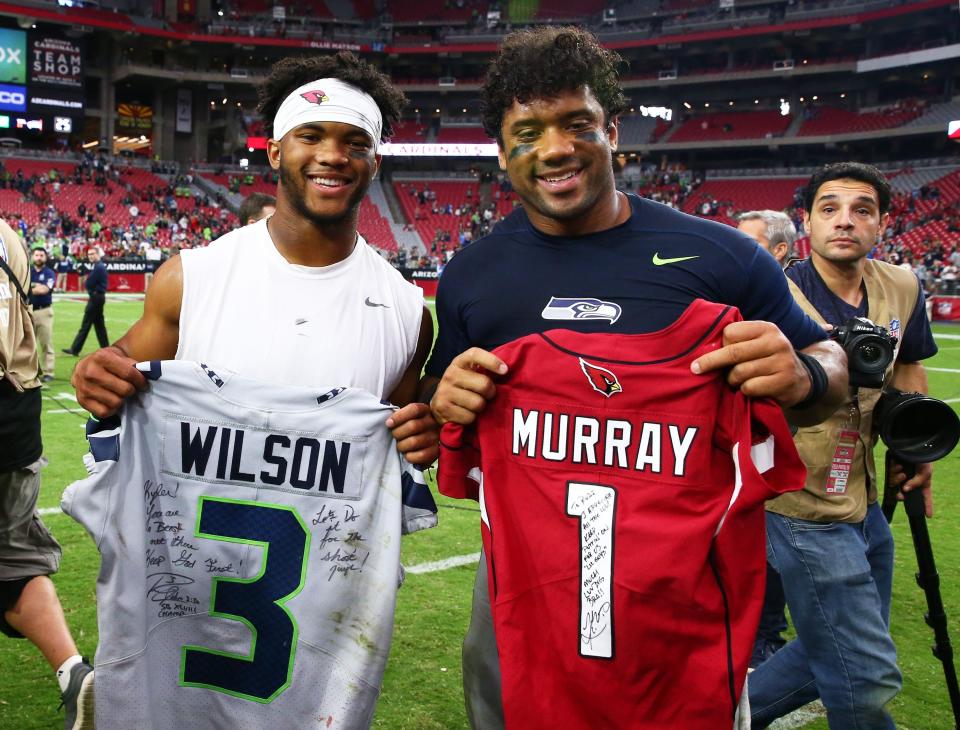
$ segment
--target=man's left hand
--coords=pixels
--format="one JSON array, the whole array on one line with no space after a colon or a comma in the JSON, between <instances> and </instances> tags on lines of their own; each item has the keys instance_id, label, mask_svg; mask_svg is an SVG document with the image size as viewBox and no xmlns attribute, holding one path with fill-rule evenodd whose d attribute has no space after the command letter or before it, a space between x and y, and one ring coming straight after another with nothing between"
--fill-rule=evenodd
<instances>
[{"instance_id":1,"label":"man's left hand","mask_svg":"<svg viewBox=\"0 0 960 730\"><path fill-rule=\"evenodd\" d=\"M903 466L893 460L890 478L892 484L900 486L900 491L897 496L898 500L903 501L903 493L918 489L922 490L926 515L929 519L933 517L932 476L932 463L916 464L916 475L907 481Z\"/></svg>"},{"instance_id":2,"label":"man's left hand","mask_svg":"<svg viewBox=\"0 0 960 730\"><path fill-rule=\"evenodd\" d=\"M774 398L781 407L788 408L802 401L810 393L811 384L809 374L789 341L775 324L762 321L743 321L729 324L723 330L723 347L696 359L691 367L694 373L704 373L723 368L728 368L727 381L732 387L739 387L746 396Z\"/></svg>"},{"instance_id":3,"label":"man's left hand","mask_svg":"<svg viewBox=\"0 0 960 730\"><path fill-rule=\"evenodd\" d=\"M411 403L394 412L386 422L387 427L390 428L399 450L410 463L421 466L431 466L439 456L439 426L432 416L429 405L422 403Z\"/></svg>"}]
</instances>

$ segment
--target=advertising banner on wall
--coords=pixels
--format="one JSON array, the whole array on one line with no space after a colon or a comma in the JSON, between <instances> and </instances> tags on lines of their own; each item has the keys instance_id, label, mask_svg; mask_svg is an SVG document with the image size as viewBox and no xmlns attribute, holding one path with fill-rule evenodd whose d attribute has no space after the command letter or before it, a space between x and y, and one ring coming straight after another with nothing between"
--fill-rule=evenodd
<instances>
[{"instance_id":1,"label":"advertising banner on wall","mask_svg":"<svg viewBox=\"0 0 960 730\"><path fill-rule=\"evenodd\" d=\"M26 69L27 65L27 43L25 31L0 29L0 82L20 84L25 84L27 77Z\"/></svg>"},{"instance_id":2,"label":"advertising banner on wall","mask_svg":"<svg viewBox=\"0 0 960 730\"><path fill-rule=\"evenodd\" d=\"M178 89L177 94L176 117L176 132L181 133L192 133L192 92L188 89Z\"/></svg>"},{"instance_id":3,"label":"advertising banner on wall","mask_svg":"<svg viewBox=\"0 0 960 730\"><path fill-rule=\"evenodd\" d=\"M82 90L83 86L83 43L77 39L69 39L46 33L35 32L30 35L29 78L31 84L38 84Z\"/></svg>"},{"instance_id":4,"label":"advertising banner on wall","mask_svg":"<svg viewBox=\"0 0 960 730\"><path fill-rule=\"evenodd\" d=\"M117 127L121 128L125 131L148 131L152 129L153 123L153 110L151 106L135 103L119 103L117 110Z\"/></svg>"}]
</instances>

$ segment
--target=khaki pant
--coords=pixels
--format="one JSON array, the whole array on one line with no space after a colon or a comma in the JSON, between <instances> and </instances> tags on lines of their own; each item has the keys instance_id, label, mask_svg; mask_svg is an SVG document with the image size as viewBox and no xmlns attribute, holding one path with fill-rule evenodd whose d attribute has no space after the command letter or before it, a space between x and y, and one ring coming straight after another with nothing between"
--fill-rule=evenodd
<instances>
[{"instance_id":1,"label":"khaki pant","mask_svg":"<svg viewBox=\"0 0 960 730\"><path fill-rule=\"evenodd\" d=\"M45 374L54 375L55 359L53 343L53 306L31 312L35 331L38 350L42 363L42 369Z\"/></svg>"}]
</instances>

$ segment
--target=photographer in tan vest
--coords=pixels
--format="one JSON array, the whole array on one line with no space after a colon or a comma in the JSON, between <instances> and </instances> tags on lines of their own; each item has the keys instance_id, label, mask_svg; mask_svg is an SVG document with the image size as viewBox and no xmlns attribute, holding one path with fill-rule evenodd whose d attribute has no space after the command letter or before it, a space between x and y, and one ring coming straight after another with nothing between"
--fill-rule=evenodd
<instances>
[{"instance_id":1,"label":"photographer in tan vest","mask_svg":"<svg viewBox=\"0 0 960 730\"><path fill-rule=\"evenodd\" d=\"M26 638L37 647L57 674L65 716L65 729L78 730L93 727L93 669L79 654L66 622L54 585L49 576L59 569L61 549L35 511L40 488L41 442L41 379L30 304L26 291L30 281L27 253L19 237L6 223L0 220L0 632L12 638Z\"/></svg>"},{"instance_id":2,"label":"photographer in tan vest","mask_svg":"<svg viewBox=\"0 0 960 730\"><path fill-rule=\"evenodd\" d=\"M826 707L829 724L834 730L858 727L877 729L895 727L884 706L900 690L901 680L889 627L893 563L893 537L879 506L873 452L878 436L871 419L881 388L852 388L850 400L820 425L799 429L794 439L808 470L805 489L767 502L767 561L781 575L790 612L798 636L757 668L750 677L749 690L753 727L764 728L775 719L819 697ZM812 257L786 270L795 298L804 310L820 324L837 328L854 317L865 317L897 338L891 362L883 376L883 385L925 394L928 382L921 361L937 352L926 316L922 289L913 273L867 257L889 224L890 187L882 173L870 165L849 162L824 166L814 173L805 192L804 227L811 240ZM928 517L932 512L930 464L921 464L908 482L898 467L892 478L904 490L923 489Z\"/></svg>"}]
</instances>

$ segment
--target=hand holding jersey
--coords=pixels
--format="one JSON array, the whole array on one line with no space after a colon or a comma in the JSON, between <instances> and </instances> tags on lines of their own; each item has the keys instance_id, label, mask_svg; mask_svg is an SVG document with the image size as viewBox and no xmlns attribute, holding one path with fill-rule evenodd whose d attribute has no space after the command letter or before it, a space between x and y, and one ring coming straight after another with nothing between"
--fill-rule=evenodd
<instances>
[{"instance_id":1,"label":"hand holding jersey","mask_svg":"<svg viewBox=\"0 0 960 730\"><path fill-rule=\"evenodd\" d=\"M304 367L270 348L270 342L284 336L288 345L325 319L346 320L324 312L315 317L297 316L303 330L287 332L283 306L269 300L268 287L282 276L301 283L311 277L327 291L329 282L387 288L351 293L372 295L377 302L395 295L406 301L412 297L398 291L406 286L390 266L377 267L357 229L360 203L379 168L378 144L397 118L404 97L371 67L358 71L370 92L334 77L338 72L356 80L358 59L336 56L324 66L315 59L291 59L279 65L261 91L261 113L272 122L273 134L267 147L271 166L279 172L277 211L264 225L234 231L209 247L170 259L158 270L146 298L143 316L113 347L100 350L79 363L72 378L80 404L99 418L116 412L124 400L147 385L132 365L138 361L183 357L184 338L198 338L198 321L208 330L215 321L240 318L226 307L199 308L222 291L239 297L243 303L260 302L259 316L274 310L275 316L263 330L240 325L215 332L210 343L222 347L224 338L235 337L234 348L245 347L251 359L272 356L278 368ZM365 362L369 370L380 368L367 383L361 377L340 384L360 386L402 407L415 399L418 378L432 341L432 320L421 302L414 315L407 307L378 309L376 314L383 323L364 328L375 339L400 337L407 344L400 371L376 341L366 350L348 333L333 345L340 347L352 342L340 363ZM414 405L394 413L390 425L402 451L418 463L429 464L436 458L437 426L425 406ZM247 282L223 265L223 286L208 278L204 299L196 277L210 268L199 264L215 256L229 256L229 247L241 240L261 257L264 268ZM235 360L217 358L244 373L247 355L239 351ZM342 378L327 371L330 361L318 360L328 383ZM357 304L351 298L349 304L333 301L334 313ZM376 272L376 280L363 279L360 269ZM261 294L244 298L243 285ZM375 316L361 307L353 316ZM226 241L219 254L206 253ZM336 332L326 332L328 342L338 337ZM276 284L281 293L290 288ZM254 242L254 228L261 236Z\"/></svg>"},{"instance_id":2,"label":"hand holding jersey","mask_svg":"<svg viewBox=\"0 0 960 730\"><path fill-rule=\"evenodd\" d=\"M729 324L723 331L723 347L703 355L693 362L691 368L694 373L703 374L728 367L727 382L749 396L771 398L784 408L792 407L807 398L811 387L810 375L797 356L793 346L774 323L758 321L742 321ZM468 426L497 392L491 374L505 374L507 366L491 353L479 348L471 348L453 360L441 378L430 405L439 423L453 422ZM826 353L829 357L833 347L827 347Z\"/></svg>"}]
</instances>

